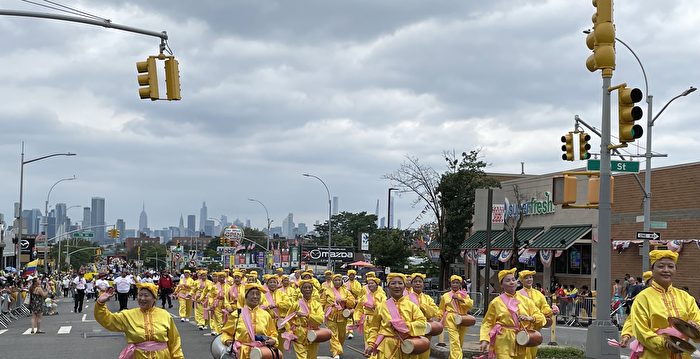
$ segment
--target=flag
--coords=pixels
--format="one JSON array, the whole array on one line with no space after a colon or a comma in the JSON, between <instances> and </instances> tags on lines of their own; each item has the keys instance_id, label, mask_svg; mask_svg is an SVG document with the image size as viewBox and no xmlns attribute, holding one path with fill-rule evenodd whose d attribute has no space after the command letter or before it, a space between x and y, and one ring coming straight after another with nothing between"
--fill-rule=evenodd
<instances>
[{"instance_id":1,"label":"flag","mask_svg":"<svg viewBox=\"0 0 700 359\"><path fill-rule=\"evenodd\" d=\"M248 248L249 250L253 250L255 248L255 244L254 242L250 244Z\"/></svg>"},{"instance_id":2,"label":"flag","mask_svg":"<svg viewBox=\"0 0 700 359\"><path fill-rule=\"evenodd\" d=\"M26 277L28 276L36 273L37 267L39 263L39 259L26 263L26 268L24 272L24 277Z\"/></svg>"}]
</instances>

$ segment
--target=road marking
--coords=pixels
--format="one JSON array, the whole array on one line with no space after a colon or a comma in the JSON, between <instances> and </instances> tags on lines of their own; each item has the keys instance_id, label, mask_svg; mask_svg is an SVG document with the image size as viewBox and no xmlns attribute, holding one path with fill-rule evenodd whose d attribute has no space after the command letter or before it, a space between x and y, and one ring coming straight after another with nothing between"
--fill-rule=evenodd
<instances>
[{"instance_id":1,"label":"road marking","mask_svg":"<svg viewBox=\"0 0 700 359\"><path fill-rule=\"evenodd\" d=\"M0 335L8 331L7 329L2 329L4 330L0 330Z\"/></svg>"},{"instance_id":2,"label":"road marking","mask_svg":"<svg viewBox=\"0 0 700 359\"><path fill-rule=\"evenodd\" d=\"M22 335L28 335L33 334L31 333L32 329L32 328L28 328Z\"/></svg>"},{"instance_id":3,"label":"road marking","mask_svg":"<svg viewBox=\"0 0 700 359\"><path fill-rule=\"evenodd\" d=\"M84 314L83 313L82 320L80 321L85 322L94 322L97 320L86 320L86 316L88 315Z\"/></svg>"},{"instance_id":4,"label":"road marking","mask_svg":"<svg viewBox=\"0 0 700 359\"><path fill-rule=\"evenodd\" d=\"M57 334L61 335L62 334L69 334L72 328L72 326L61 326L59 329Z\"/></svg>"}]
</instances>

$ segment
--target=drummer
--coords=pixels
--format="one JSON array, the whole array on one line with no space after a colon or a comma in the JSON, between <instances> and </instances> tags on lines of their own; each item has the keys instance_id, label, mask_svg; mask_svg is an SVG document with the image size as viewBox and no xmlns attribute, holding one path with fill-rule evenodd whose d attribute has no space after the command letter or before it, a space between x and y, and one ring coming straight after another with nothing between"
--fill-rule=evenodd
<instances>
[{"instance_id":1,"label":"drummer","mask_svg":"<svg viewBox=\"0 0 700 359\"><path fill-rule=\"evenodd\" d=\"M330 347L332 356L337 359L343 354L343 347L346 337L346 330L348 319L343 315L344 309L351 309L355 307L355 300L352 294L343 286L342 277L339 273L332 276L331 288L324 291L320 302L324 304L325 313L324 314L327 328L331 330L333 334L330 341Z\"/></svg>"},{"instance_id":2,"label":"drummer","mask_svg":"<svg viewBox=\"0 0 700 359\"><path fill-rule=\"evenodd\" d=\"M326 297L326 291L333 287L333 283L332 279L334 275L332 271L328 270L327 269L324 273L325 281L321 284L320 293L321 303L325 308L325 303L324 301Z\"/></svg>"},{"instance_id":3,"label":"drummer","mask_svg":"<svg viewBox=\"0 0 700 359\"><path fill-rule=\"evenodd\" d=\"M368 286L367 286L369 279L373 278L377 278L375 273L374 271L370 271L365 274L366 283L363 287L363 293L364 295L367 291ZM384 293L384 294L386 298L386 294L380 283L378 290Z\"/></svg>"},{"instance_id":4,"label":"drummer","mask_svg":"<svg viewBox=\"0 0 700 359\"><path fill-rule=\"evenodd\" d=\"M190 297L190 292L191 288L194 284L194 281L191 277L191 271L187 269L184 270L184 278L180 282L172 295L177 296L179 304L179 314L181 322L189 321L192 314L192 301Z\"/></svg>"},{"instance_id":5,"label":"drummer","mask_svg":"<svg viewBox=\"0 0 700 359\"><path fill-rule=\"evenodd\" d=\"M296 287L292 284L288 275L283 275L281 281L281 285L278 290L285 294L289 298L290 302L297 301L300 297L300 293Z\"/></svg>"},{"instance_id":6,"label":"drummer","mask_svg":"<svg viewBox=\"0 0 700 359\"><path fill-rule=\"evenodd\" d=\"M356 276L357 272L351 269L347 271L348 279L345 283L345 287L354 297L356 304L362 293L362 286L359 281L356 280ZM353 314L353 318L352 322L348 321L347 332L348 332L347 337L349 339L353 339L354 333L355 322L359 321L360 317L359 311L355 311Z\"/></svg>"},{"instance_id":7,"label":"drummer","mask_svg":"<svg viewBox=\"0 0 700 359\"><path fill-rule=\"evenodd\" d=\"M268 312L259 307L262 295L267 289L256 283L249 283L245 285L245 304L240 313L236 312L231 314L223 328L223 332L219 339L227 346L231 345L235 338L234 350L237 354L237 359L246 359L250 358L250 353L253 347L270 346L277 346L277 340L278 334L276 324Z\"/></svg>"},{"instance_id":8,"label":"drummer","mask_svg":"<svg viewBox=\"0 0 700 359\"><path fill-rule=\"evenodd\" d=\"M424 315L428 321L440 321L441 311L430 296L423 293L425 274L419 273L414 273L411 278L411 289L409 292L408 297L414 304L418 305ZM426 359L430 357L430 351L426 351L418 356L419 358Z\"/></svg>"},{"instance_id":9,"label":"drummer","mask_svg":"<svg viewBox=\"0 0 700 359\"><path fill-rule=\"evenodd\" d=\"M356 307L356 313L360 313L360 316L356 326L363 335L365 340L365 349L367 346L367 340L369 336L369 326L368 324L376 314L377 306L387 300L385 292L379 290L380 281L379 278L373 277L368 279L367 280L367 292L363 292Z\"/></svg>"},{"instance_id":10,"label":"drummer","mask_svg":"<svg viewBox=\"0 0 700 359\"><path fill-rule=\"evenodd\" d=\"M319 302L313 299L312 295L315 289L313 285L313 281L309 279L300 279L298 282L303 297L292 302L286 315L285 320L289 319L285 325L287 332L281 335L284 341L285 350L289 349L289 341L293 344L295 354L297 359L316 359L320 342L310 343L307 337L307 332L311 330L319 330L319 326L323 323L323 310Z\"/></svg>"},{"instance_id":11,"label":"drummer","mask_svg":"<svg viewBox=\"0 0 700 359\"><path fill-rule=\"evenodd\" d=\"M320 283L318 286L318 281L317 279L313 277L313 272L309 271L306 271L302 273L301 278L302 279L311 281L314 287L314 289L312 295L313 300L318 301L322 306L323 308L323 304L321 304L320 293Z\"/></svg>"},{"instance_id":12,"label":"drummer","mask_svg":"<svg viewBox=\"0 0 700 359\"><path fill-rule=\"evenodd\" d=\"M232 272L233 284L228 287L224 300L223 320L224 325L227 321L229 316L233 313L238 309L242 308L245 303L245 299L244 294L245 290L245 286L242 282L243 277L243 273L237 269Z\"/></svg>"},{"instance_id":13,"label":"drummer","mask_svg":"<svg viewBox=\"0 0 700 359\"><path fill-rule=\"evenodd\" d=\"M213 283L207 278L207 270L200 270L198 273L198 278L193 287L193 293L192 295L195 307L195 320L199 330L203 330L207 329L207 325L209 320L207 295Z\"/></svg>"},{"instance_id":14,"label":"drummer","mask_svg":"<svg viewBox=\"0 0 700 359\"><path fill-rule=\"evenodd\" d=\"M462 277L457 275L451 275L450 280L451 290L443 294L441 297L439 308L444 318L443 322L448 334L449 340L450 352L449 359L460 359L463 357L462 346L468 327L458 325L455 321L456 316L467 315L473 306L473 302L468 293L462 290Z\"/></svg>"},{"instance_id":15,"label":"drummer","mask_svg":"<svg viewBox=\"0 0 700 359\"><path fill-rule=\"evenodd\" d=\"M391 298L377 305L376 313L367 324L369 331L365 356L376 354L376 359L391 359L418 358L418 356L404 354L401 350L401 340L411 337L417 337L425 334L427 325L426 319L419 307L404 295L406 277L400 273L390 273L387 278Z\"/></svg>"},{"instance_id":16,"label":"drummer","mask_svg":"<svg viewBox=\"0 0 700 359\"><path fill-rule=\"evenodd\" d=\"M497 274L503 293L498 297L490 302L482 323L480 331L480 351L484 353L490 351L490 355L494 355L499 359L511 358L516 359L525 359L527 353L524 347L516 343L516 332L522 329L531 330L539 330L545 323L545 317L536 306L534 302L516 291L517 283L515 277L516 267L509 270L502 270Z\"/></svg>"},{"instance_id":17,"label":"drummer","mask_svg":"<svg viewBox=\"0 0 700 359\"><path fill-rule=\"evenodd\" d=\"M284 315L288 312L290 305L288 297L282 292L278 288L277 275L267 274L263 277L266 283L265 286L266 291L262 297L261 304L261 308L267 310L272 317L276 324L278 319L282 319ZM277 342L281 342L281 337L279 337Z\"/></svg>"},{"instance_id":18,"label":"drummer","mask_svg":"<svg viewBox=\"0 0 700 359\"><path fill-rule=\"evenodd\" d=\"M690 354L684 353L680 355L671 347L671 343L664 334L669 334L686 339L677 329L668 326L668 317L674 317L679 318L697 327L700 322L700 312L693 297L685 291L675 288L672 284L673 277L675 276L678 253L668 250L654 250L649 253L652 275L651 285L636 296L628 322L632 321L632 332L643 349L639 358L643 359L658 358L691 358Z\"/></svg>"},{"instance_id":19,"label":"drummer","mask_svg":"<svg viewBox=\"0 0 700 359\"><path fill-rule=\"evenodd\" d=\"M534 278L535 271L527 270L521 270L518 275L519 280L524 287L518 292L522 295L532 300L536 306L545 317L546 321L545 327L549 327L552 323L553 309L547 302L543 294L538 290L533 288ZM537 347L527 347L526 352L527 350L526 359L536 359ZM558 311L558 308L554 308Z\"/></svg>"}]
</instances>

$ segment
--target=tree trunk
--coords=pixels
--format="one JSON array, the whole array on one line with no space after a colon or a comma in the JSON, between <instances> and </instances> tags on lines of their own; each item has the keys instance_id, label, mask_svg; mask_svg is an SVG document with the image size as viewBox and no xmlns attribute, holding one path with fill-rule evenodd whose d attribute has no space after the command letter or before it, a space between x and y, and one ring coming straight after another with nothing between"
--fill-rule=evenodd
<instances>
[{"instance_id":1,"label":"tree trunk","mask_svg":"<svg viewBox=\"0 0 700 359\"><path fill-rule=\"evenodd\" d=\"M443 291L446 287L447 282L449 278L449 264L451 264L447 261L441 256L440 259L440 268L439 285L439 289Z\"/></svg>"}]
</instances>

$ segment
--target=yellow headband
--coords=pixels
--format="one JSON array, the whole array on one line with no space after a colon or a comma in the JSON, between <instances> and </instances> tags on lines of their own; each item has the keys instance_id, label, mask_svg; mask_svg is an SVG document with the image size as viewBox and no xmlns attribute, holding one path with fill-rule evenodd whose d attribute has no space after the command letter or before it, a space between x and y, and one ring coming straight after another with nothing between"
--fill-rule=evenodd
<instances>
[{"instance_id":1,"label":"yellow headband","mask_svg":"<svg viewBox=\"0 0 700 359\"><path fill-rule=\"evenodd\" d=\"M650 279L652 278L652 271L646 271L645 273L644 271L642 278L643 276L643 282L645 283Z\"/></svg>"},{"instance_id":2,"label":"yellow headband","mask_svg":"<svg viewBox=\"0 0 700 359\"><path fill-rule=\"evenodd\" d=\"M248 275L257 276L257 272L255 271L252 271L248 272Z\"/></svg>"},{"instance_id":3,"label":"yellow headband","mask_svg":"<svg viewBox=\"0 0 700 359\"><path fill-rule=\"evenodd\" d=\"M515 275L515 273L517 270L517 268L511 268L513 269L503 270L499 271L498 275L499 283L501 283L506 276L510 274Z\"/></svg>"},{"instance_id":4,"label":"yellow headband","mask_svg":"<svg viewBox=\"0 0 700 359\"><path fill-rule=\"evenodd\" d=\"M237 276L242 277L243 275L243 273L238 270L234 270L232 274L233 277Z\"/></svg>"},{"instance_id":5,"label":"yellow headband","mask_svg":"<svg viewBox=\"0 0 700 359\"><path fill-rule=\"evenodd\" d=\"M183 272L183 273L188 274L192 273L191 272L190 270L185 269Z\"/></svg>"},{"instance_id":6,"label":"yellow headband","mask_svg":"<svg viewBox=\"0 0 700 359\"><path fill-rule=\"evenodd\" d=\"M278 268L277 267L276 272L283 272L284 271L283 268Z\"/></svg>"},{"instance_id":7,"label":"yellow headband","mask_svg":"<svg viewBox=\"0 0 700 359\"><path fill-rule=\"evenodd\" d=\"M372 278L367 278L367 282L371 282L369 281L375 282L378 286L380 283L380 279L375 277L370 277Z\"/></svg>"},{"instance_id":8,"label":"yellow headband","mask_svg":"<svg viewBox=\"0 0 700 359\"><path fill-rule=\"evenodd\" d=\"M313 287L314 282L310 279L302 279L298 281L298 286L301 287L305 284L309 284Z\"/></svg>"},{"instance_id":9,"label":"yellow headband","mask_svg":"<svg viewBox=\"0 0 700 359\"><path fill-rule=\"evenodd\" d=\"M372 272L367 272L365 276L367 278L369 278L376 277L376 276L375 272L371 271Z\"/></svg>"},{"instance_id":10,"label":"yellow headband","mask_svg":"<svg viewBox=\"0 0 700 359\"><path fill-rule=\"evenodd\" d=\"M347 271L347 275L352 275L350 274L356 275L357 273L356 271L351 269L352 270L349 270Z\"/></svg>"},{"instance_id":11,"label":"yellow headband","mask_svg":"<svg viewBox=\"0 0 700 359\"><path fill-rule=\"evenodd\" d=\"M247 297L248 292L253 289L257 289L262 293L266 293L267 291L262 285L255 283L249 283L245 285L245 294Z\"/></svg>"},{"instance_id":12,"label":"yellow headband","mask_svg":"<svg viewBox=\"0 0 700 359\"><path fill-rule=\"evenodd\" d=\"M138 289L145 289L152 293L154 297L154 298L158 298L158 286L152 283L138 283L137 286Z\"/></svg>"},{"instance_id":13,"label":"yellow headband","mask_svg":"<svg viewBox=\"0 0 700 359\"><path fill-rule=\"evenodd\" d=\"M460 284L463 280L463 278L461 276L457 275L453 275L449 277L450 282L451 282L455 280L461 281L460 282Z\"/></svg>"},{"instance_id":14,"label":"yellow headband","mask_svg":"<svg viewBox=\"0 0 700 359\"><path fill-rule=\"evenodd\" d=\"M406 278L404 274L400 273L391 273L387 275L387 281L390 281L395 278L401 278L405 283L406 279Z\"/></svg>"},{"instance_id":15,"label":"yellow headband","mask_svg":"<svg viewBox=\"0 0 700 359\"><path fill-rule=\"evenodd\" d=\"M265 275L264 280L266 282L270 281L268 280L273 280L278 281L278 277L276 275L268 274L269 275Z\"/></svg>"},{"instance_id":16,"label":"yellow headband","mask_svg":"<svg viewBox=\"0 0 700 359\"><path fill-rule=\"evenodd\" d=\"M422 279L425 279L426 277L426 275L421 273L413 273L411 276L411 281L412 281L419 277Z\"/></svg>"},{"instance_id":17,"label":"yellow headband","mask_svg":"<svg viewBox=\"0 0 700 359\"><path fill-rule=\"evenodd\" d=\"M340 274L334 274L333 276L332 274L332 279L341 278L342 280L342 275Z\"/></svg>"},{"instance_id":18,"label":"yellow headband","mask_svg":"<svg viewBox=\"0 0 700 359\"><path fill-rule=\"evenodd\" d=\"M327 269L324 273L324 275L332 275L333 273L332 271L328 270Z\"/></svg>"},{"instance_id":19,"label":"yellow headband","mask_svg":"<svg viewBox=\"0 0 700 359\"><path fill-rule=\"evenodd\" d=\"M518 279L522 281L525 277L529 276L533 276L537 273L535 271L529 270L521 270L518 275Z\"/></svg>"},{"instance_id":20,"label":"yellow headband","mask_svg":"<svg viewBox=\"0 0 700 359\"><path fill-rule=\"evenodd\" d=\"M655 262L659 260L659 259L666 258L672 259L675 263L677 263L678 257L678 253L674 252L670 250L652 250L649 254L650 262L652 266Z\"/></svg>"}]
</instances>

